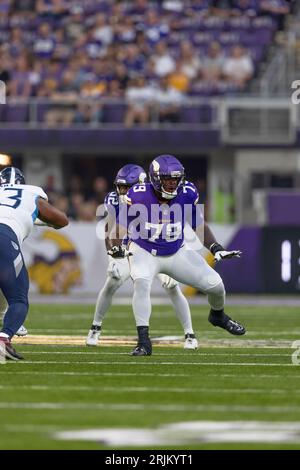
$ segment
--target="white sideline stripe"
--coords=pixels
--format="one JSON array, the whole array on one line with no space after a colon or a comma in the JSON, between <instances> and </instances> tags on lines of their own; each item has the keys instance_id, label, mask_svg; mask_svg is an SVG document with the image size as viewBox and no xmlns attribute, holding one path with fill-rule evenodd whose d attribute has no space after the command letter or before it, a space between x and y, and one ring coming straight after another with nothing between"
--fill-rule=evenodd
<instances>
[{"instance_id":1,"label":"white sideline stripe","mask_svg":"<svg viewBox=\"0 0 300 470\"><path fill-rule=\"evenodd\" d=\"M146 365L150 366L171 365L177 366L181 365L202 366L224 366L228 367L235 366L241 366L274 367L295 367L295 364L279 363L273 363L231 362L174 362L156 362L128 361L111 361L113 362L105 361L26 361L22 363L18 362L23 365L30 364L44 364L67 365L84 365L82 366L91 365L123 365L127 366L132 365L137 365L137 364L142 366Z\"/></svg>"},{"instance_id":2,"label":"white sideline stripe","mask_svg":"<svg viewBox=\"0 0 300 470\"><path fill-rule=\"evenodd\" d=\"M44 391L53 390L57 391L57 389L62 390L80 391L95 392L95 391L102 392L110 392L114 393L127 392L145 392L158 393L162 392L171 393L175 392L176 393L201 393L220 394L220 391L214 388L180 387L148 387L110 387L99 385L98 387L94 386L79 386L75 385L70 386L58 385L60 386L37 385L27 385L17 386L17 389L26 390L28 389L33 390ZM282 389L274 389L262 388L258 389L242 388L235 388L233 389L222 389L222 394L234 394L238 392L240 394L244 393L249 394L263 393L274 394L289 394L287 395L299 394L298 390ZM0 390L16 390L16 385L0 385Z\"/></svg>"},{"instance_id":3,"label":"white sideline stripe","mask_svg":"<svg viewBox=\"0 0 300 470\"><path fill-rule=\"evenodd\" d=\"M174 377L191 377L190 373L153 373L135 372L131 373L111 372L84 372L50 371L17 371L18 376L23 375L29 376L32 375L45 375L80 376L102 376L111 376L115 377L119 376L150 377L167 377L165 378ZM238 379L245 379L254 378L258 379L263 378L271 379L278 378L282 379L283 377L282 374L259 374L261 375L247 373L243 374L239 372ZM207 378L237 378L237 374L213 374L206 375ZM300 375L286 374L284 378L290 378L296 380L296 379L300 380ZM16 375L16 371L5 371L5 375Z\"/></svg>"},{"instance_id":4,"label":"white sideline stripe","mask_svg":"<svg viewBox=\"0 0 300 470\"><path fill-rule=\"evenodd\" d=\"M262 413L278 413L291 412L296 413L300 412L300 406L262 406L240 405L211 405L207 404L203 405L166 405L162 404L110 403L89 403L77 402L73 403L65 402L8 402L0 402L0 409L19 409L42 410L78 410L99 410L122 411L129 411L142 410L168 412L193 412L197 411L224 412L232 412L251 413L255 412Z\"/></svg>"},{"instance_id":5,"label":"white sideline stripe","mask_svg":"<svg viewBox=\"0 0 300 470\"><path fill-rule=\"evenodd\" d=\"M247 337L252 336L259 336L263 338L266 336L278 336L285 335L300 336L300 330L293 330L291 327L291 330L273 331L264 332L263 334L261 330L247 330ZM74 329L65 327L55 328L44 328L30 328L30 332L63 332L60 334L67 334L70 332L75 332L87 334L89 330L82 328L76 328ZM110 329L105 331L110 334L119 335L123 336L129 334L134 334L134 329L126 330L116 329L112 330ZM166 331L166 328L162 328L160 329L151 329L151 334L159 334L165 335ZM173 332L178 334L178 328L170 326L168 326L168 334ZM211 335L215 336L217 332L213 331L205 330L205 338L207 335ZM182 337L184 336L182 333Z\"/></svg>"},{"instance_id":6,"label":"white sideline stripe","mask_svg":"<svg viewBox=\"0 0 300 470\"><path fill-rule=\"evenodd\" d=\"M187 357L191 356L191 354L199 356L220 356L247 357L291 357L291 354L282 354L278 353L268 354L264 353L260 354L242 353L232 353L234 352L226 353L201 353L201 346L199 351L190 352L174 353L171 352L167 354L165 353L155 353L155 356L168 357L178 356L181 357ZM128 356L128 352L107 352L97 348L97 351L93 352L80 351L76 352L70 351L29 351L25 350L26 354L41 355L39 354L58 355L94 355L103 356L108 355L119 356Z\"/></svg>"}]
</instances>

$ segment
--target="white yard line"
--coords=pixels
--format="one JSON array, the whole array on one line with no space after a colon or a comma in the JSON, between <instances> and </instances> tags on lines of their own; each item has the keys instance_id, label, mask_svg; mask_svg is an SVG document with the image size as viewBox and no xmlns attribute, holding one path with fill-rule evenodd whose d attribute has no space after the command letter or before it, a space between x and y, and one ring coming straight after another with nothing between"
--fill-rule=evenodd
<instances>
[{"instance_id":1,"label":"white yard line","mask_svg":"<svg viewBox=\"0 0 300 470\"><path fill-rule=\"evenodd\" d=\"M151 366L160 366L164 365L171 366L179 366L183 365L187 366L215 366L230 367L234 366L265 367L295 367L295 365L291 363L274 363L232 362L180 362L176 361L172 362L145 362L144 360L140 361L29 361L25 360L27 361L17 363L22 365L33 364L70 365L81 365L85 366L90 365L108 365L112 366L117 365L123 365L128 366L132 365Z\"/></svg>"},{"instance_id":2,"label":"white yard line","mask_svg":"<svg viewBox=\"0 0 300 470\"><path fill-rule=\"evenodd\" d=\"M127 372L99 372L93 371L91 372L69 371L8 371L3 366L4 375L18 375L16 376L24 375L28 376L43 375L50 376L48 375L67 376L87 376L92 377L96 376L123 377L129 376L134 377L158 377L162 378L179 377L187 377L191 378L191 373L156 373L134 372L131 373ZM287 379L300 380L300 375L286 374L284 376L281 374L253 374L243 373L240 371L238 375L234 374L215 374L213 373L206 376L208 378L225 378L244 379L248 380L253 378L258 379L268 379L281 378Z\"/></svg>"},{"instance_id":3,"label":"white yard line","mask_svg":"<svg viewBox=\"0 0 300 470\"><path fill-rule=\"evenodd\" d=\"M165 353L155 353L155 356L168 357L178 356L179 357L188 357L192 355L196 356L195 355L203 357L210 356L219 356L248 357L291 357L291 354L272 353L268 354L264 353L259 354L245 353L236 353L232 352L224 353L203 353L200 348L198 351L193 350L193 352L189 351L190 352L175 353L171 352L167 354ZM43 354L52 355L88 355L107 356L105 355L114 356L128 356L128 352L107 352L97 348L97 351L92 352L88 351L49 351L29 351L25 350L24 353L28 354L37 355Z\"/></svg>"},{"instance_id":4,"label":"white yard line","mask_svg":"<svg viewBox=\"0 0 300 470\"><path fill-rule=\"evenodd\" d=\"M192 386L188 387L174 387L170 386L166 387L124 387L120 386L116 387L109 387L100 385L96 387L94 386L81 386L75 384L71 386L60 385L58 386L44 385L40 384L38 385L0 385L0 390L28 390L46 391L53 390L57 391L57 389L61 390L82 391L94 393L95 392L108 392L112 393L129 392L174 393L199 393L220 394L220 391L213 388L201 388ZM259 388L261 389L242 388L238 388L230 389L222 388L222 395L227 394L259 394L263 393L279 395L283 394L294 395L298 396L299 392L298 390L283 389L279 389Z\"/></svg>"},{"instance_id":5,"label":"white yard line","mask_svg":"<svg viewBox=\"0 0 300 470\"><path fill-rule=\"evenodd\" d=\"M247 413L280 413L280 414L289 412L294 413L300 413L300 406L262 406L240 405L211 405L207 404L203 405L199 405L195 404L191 405L180 405L173 404L171 405L163 404L109 403L92 403L76 402L74 403L66 402L0 402L0 409L13 409L48 410L61 410L65 411L70 410L94 410L117 411L138 411L140 410L166 412L219 412L230 413L234 412Z\"/></svg>"}]
</instances>

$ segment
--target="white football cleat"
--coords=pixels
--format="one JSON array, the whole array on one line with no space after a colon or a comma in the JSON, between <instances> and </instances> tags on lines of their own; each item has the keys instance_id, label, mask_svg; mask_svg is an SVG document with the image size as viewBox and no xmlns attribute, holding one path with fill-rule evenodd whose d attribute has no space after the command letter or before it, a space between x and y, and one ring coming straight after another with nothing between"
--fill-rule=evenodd
<instances>
[{"instance_id":1,"label":"white football cleat","mask_svg":"<svg viewBox=\"0 0 300 470\"><path fill-rule=\"evenodd\" d=\"M186 334L185 337L184 349L189 349L193 350L197 349L199 345L198 346L198 341L194 334Z\"/></svg>"},{"instance_id":2,"label":"white football cleat","mask_svg":"<svg viewBox=\"0 0 300 470\"><path fill-rule=\"evenodd\" d=\"M101 327L99 326L92 325L91 329L89 331L86 341L86 345L89 346L97 346L101 333Z\"/></svg>"},{"instance_id":3,"label":"white football cleat","mask_svg":"<svg viewBox=\"0 0 300 470\"><path fill-rule=\"evenodd\" d=\"M28 335L28 331L23 324L16 333L17 336L21 336L22 337Z\"/></svg>"}]
</instances>

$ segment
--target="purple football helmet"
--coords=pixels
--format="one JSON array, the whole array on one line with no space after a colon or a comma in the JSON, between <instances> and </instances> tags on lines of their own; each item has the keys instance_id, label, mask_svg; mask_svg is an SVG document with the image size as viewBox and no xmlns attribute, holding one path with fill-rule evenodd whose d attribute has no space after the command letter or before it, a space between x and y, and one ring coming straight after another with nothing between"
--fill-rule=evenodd
<instances>
[{"instance_id":1,"label":"purple football helmet","mask_svg":"<svg viewBox=\"0 0 300 470\"><path fill-rule=\"evenodd\" d=\"M150 181L155 191L161 194L162 198L170 200L177 196L183 185L185 180L185 171L183 166L175 156L169 155L160 155L151 162L149 172Z\"/></svg>"},{"instance_id":2,"label":"purple football helmet","mask_svg":"<svg viewBox=\"0 0 300 470\"><path fill-rule=\"evenodd\" d=\"M120 169L117 174L114 182L117 191L119 195L125 195L129 189L131 187L135 184L144 183L147 176L145 170L141 166L134 164L127 164Z\"/></svg>"}]
</instances>

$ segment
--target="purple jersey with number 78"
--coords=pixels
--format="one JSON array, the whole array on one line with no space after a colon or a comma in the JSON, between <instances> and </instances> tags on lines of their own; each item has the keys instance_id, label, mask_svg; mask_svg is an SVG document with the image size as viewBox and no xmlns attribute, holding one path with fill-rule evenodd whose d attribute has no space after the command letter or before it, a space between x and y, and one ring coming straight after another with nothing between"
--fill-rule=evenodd
<instances>
[{"instance_id":1,"label":"purple jersey with number 78","mask_svg":"<svg viewBox=\"0 0 300 470\"><path fill-rule=\"evenodd\" d=\"M152 254L159 256L169 256L177 252L184 243L184 229L185 223L189 223L194 229L203 223L203 216L200 205L197 204L199 197L198 191L193 183L185 182L180 188L176 197L164 203L160 202L154 189L152 184L148 183L133 186L127 193L127 207L120 210L119 223L128 228L129 239Z\"/></svg>"}]
</instances>

